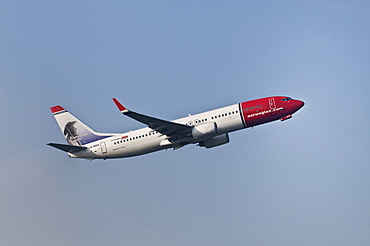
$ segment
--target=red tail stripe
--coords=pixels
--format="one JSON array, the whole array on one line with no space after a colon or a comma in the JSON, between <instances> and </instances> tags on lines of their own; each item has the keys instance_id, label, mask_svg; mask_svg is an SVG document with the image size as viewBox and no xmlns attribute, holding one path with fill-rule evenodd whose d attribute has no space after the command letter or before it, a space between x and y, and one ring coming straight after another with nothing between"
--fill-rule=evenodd
<instances>
[{"instance_id":1,"label":"red tail stripe","mask_svg":"<svg viewBox=\"0 0 370 246\"><path fill-rule=\"evenodd\" d=\"M58 105L59 106L55 106L50 108L52 112L53 113L55 113L66 110L62 107Z\"/></svg>"}]
</instances>

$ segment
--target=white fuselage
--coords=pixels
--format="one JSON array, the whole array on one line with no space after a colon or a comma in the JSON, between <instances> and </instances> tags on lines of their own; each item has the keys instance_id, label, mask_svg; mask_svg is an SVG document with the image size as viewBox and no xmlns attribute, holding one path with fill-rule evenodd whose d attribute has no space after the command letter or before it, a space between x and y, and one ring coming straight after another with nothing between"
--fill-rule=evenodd
<instances>
[{"instance_id":1,"label":"white fuselage","mask_svg":"<svg viewBox=\"0 0 370 246\"><path fill-rule=\"evenodd\" d=\"M68 153L69 157L74 157L92 159L97 159L118 158L136 156L156 151L180 146L180 142L171 142L167 140L167 136L155 131L148 127L120 134L111 134L114 136L100 140L85 145L86 150L75 153ZM208 122L215 122L217 125L218 135L238 130L245 128L243 122L242 117L239 111L239 104L235 104L230 106L225 107L189 116L172 121L173 122L193 126ZM200 141L199 139L195 140L191 138L187 139L188 143L196 143Z\"/></svg>"}]
</instances>

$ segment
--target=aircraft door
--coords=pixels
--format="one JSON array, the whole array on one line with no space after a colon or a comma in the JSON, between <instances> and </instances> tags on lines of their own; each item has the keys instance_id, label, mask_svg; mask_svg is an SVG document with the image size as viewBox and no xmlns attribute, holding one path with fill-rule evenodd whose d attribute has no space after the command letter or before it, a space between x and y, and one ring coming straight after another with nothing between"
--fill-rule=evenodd
<instances>
[{"instance_id":1,"label":"aircraft door","mask_svg":"<svg viewBox=\"0 0 370 246\"><path fill-rule=\"evenodd\" d=\"M271 115L277 114L276 113L276 108L275 99L273 98L269 98L268 100L270 109L271 111Z\"/></svg>"},{"instance_id":2,"label":"aircraft door","mask_svg":"<svg viewBox=\"0 0 370 246\"><path fill-rule=\"evenodd\" d=\"M101 148L102 154L106 154L107 152L106 144L107 143L103 142L100 144Z\"/></svg>"},{"instance_id":3,"label":"aircraft door","mask_svg":"<svg viewBox=\"0 0 370 246\"><path fill-rule=\"evenodd\" d=\"M272 110L276 108L275 99L273 98L269 98L269 106L271 110L272 108Z\"/></svg>"}]
</instances>

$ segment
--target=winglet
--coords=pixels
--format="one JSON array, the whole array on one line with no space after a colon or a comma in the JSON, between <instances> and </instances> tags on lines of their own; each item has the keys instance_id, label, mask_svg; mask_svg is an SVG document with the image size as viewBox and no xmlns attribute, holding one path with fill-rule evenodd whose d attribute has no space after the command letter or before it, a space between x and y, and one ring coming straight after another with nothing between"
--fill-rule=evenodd
<instances>
[{"instance_id":1,"label":"winglet","mask_svg":"<svg viewBox=\"0 0 370 246\"><path fill-rule=\"evenodd\" d=\"M114 102L120 111L124 114L130 111L115 98L112 98Z\"/></svg>"}]
</instances>

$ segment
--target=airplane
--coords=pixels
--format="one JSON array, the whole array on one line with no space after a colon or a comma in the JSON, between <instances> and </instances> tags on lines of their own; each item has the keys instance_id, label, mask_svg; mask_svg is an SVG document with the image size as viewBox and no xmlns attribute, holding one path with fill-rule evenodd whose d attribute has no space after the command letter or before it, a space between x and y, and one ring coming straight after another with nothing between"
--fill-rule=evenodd
<instances>
[{"instance_id":1,"label":"airplane","mask_svg":"<svg viewBox=\"0 0 370 246\"><path fill-rule=\"evenodd\" d=\"M274 96L247 101L201 113L170 121L156 118L132 111L127 108L115 98L112 99L121 113L148 126L147 127L123 133L100 133L95 131L85 124L59 105L50 108L68 144L48 143L51 146L66 152L70 158L84 158L89 160L98 159L105 159L131 157L171 148L175 150L189 144L196 144L201 147L210 148L229 143L229 133L239 130L252 127L273 121L278 120L284 121L291 118L294 113L304 106L304 102L284 96Z\"/></svg>"}]
</instances>

